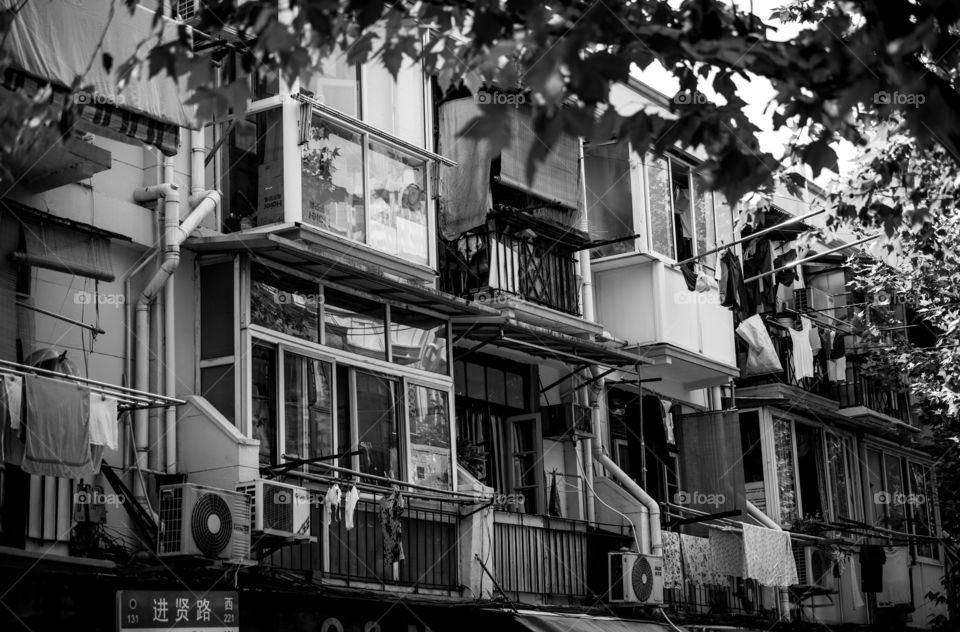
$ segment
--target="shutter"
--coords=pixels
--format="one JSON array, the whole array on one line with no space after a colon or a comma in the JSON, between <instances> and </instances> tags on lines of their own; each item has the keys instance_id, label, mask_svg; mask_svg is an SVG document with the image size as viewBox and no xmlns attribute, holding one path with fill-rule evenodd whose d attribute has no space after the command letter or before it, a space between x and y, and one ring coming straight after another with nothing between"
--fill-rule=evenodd
<instances>
[{"instance_id":1,"label":"shutter","mask_svg":"<svg viewBox=\"0 0 960 632\"><path fill-rule=\"evenodd\" d=\"M521 190L549 202L559 204L571 210L578 209L580 200L579 155L579 143L576 137L562 133L553 146L549 148L542 162L538 163L532 182L527 177L527 160L532 147L542 142L533 130L533 120L528 110L509 109L511 132L511 142L501 152L500 182Z\"/></svg>"},{"instance_id":2,"label":"shutter","mask_svg":"<svg viewBox=\"0 0 960 632\"><path fill-rule=\"evenodd\" d=\"M731 510L745 511L745 489L742 448L738 412L712 412L680 416L675 426L681 458L682 492L686 493L684 505L711 514Z\"/></svg>"}]
</instances>

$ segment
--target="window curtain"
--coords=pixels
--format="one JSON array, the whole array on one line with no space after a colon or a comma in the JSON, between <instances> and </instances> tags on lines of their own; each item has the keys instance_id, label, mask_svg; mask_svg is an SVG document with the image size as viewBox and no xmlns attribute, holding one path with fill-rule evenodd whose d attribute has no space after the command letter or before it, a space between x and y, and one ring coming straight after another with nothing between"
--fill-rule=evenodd
<instances>
[{"instance_id":1,"label":"window curtain","mask_svg":"<svg viewBox=\"0 0 960 632\"><path fill-rule=\"evenodd\" d=\"M482 113L470 97L446 102L439 107L439 153L456 162L456 166L440 165L439 193L441 198L439 229L445 238L452 239L466 231L483 225L488 211L493 207L490 186L491 162L495 156L489 139L479 139L458 135L468 130L470 122Z\"/></svg>"}]
</instances>

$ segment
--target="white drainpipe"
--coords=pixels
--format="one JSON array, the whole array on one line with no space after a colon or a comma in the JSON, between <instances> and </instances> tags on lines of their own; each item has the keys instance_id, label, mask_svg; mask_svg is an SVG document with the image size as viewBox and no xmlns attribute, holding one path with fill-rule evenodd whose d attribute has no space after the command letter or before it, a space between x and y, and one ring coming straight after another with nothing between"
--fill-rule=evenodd
<instances>
[{"instance_id":1,"label":"white drainpipe","mask_svg":"<svg viewBox=\"0 0 960 632\"><path fill-rule=\"evenodd\" d=\"M591 256L589 250L577 252L577 256L581 280L581 302L584 321L596 322L592 277ZM584 473L587 493L586 504L587 519L591 522L595 521L596 512L595 508L596 504L594 488L594 472L592 460L593 442L591 438L585 438L582 442L582 460L586 465ZM579 144L579 171L583 209L580 222L580 229L589 234L588 212L586 190L583 144L582 139ZM598 424L598 402L589 402L593 406L594 428L594 433L598 435L601 429ZM589 399L588 389L584 389L583 395ZM602 390L603 384L602 379L598 385Z\"/></svg>"},{"instance_id":2,"label":"white drainpipe","mask_svg":"<svg viewBox=\"0 0 960 632\"><path fill-rule=\"evenodd\" d=\"M585 442L585 447L592 450L593 459L600 465L648 510L651 555L661 556L663 549L660 523L661 510L658 503L648 494L615 463L603 452L603 430L600 426L600 407L593 407L594 440L591 445ZM590 252L580 252L579 260L582 288L583 315L585 320L596 323ZM584 211L581 218L581 230L588 231L587 207L583 145L580 141L580 176L582 184L582 200ZM593 469L591 465L586 472L589 489L593 490L592 479ZM588 516L594 514L594 505L592 497L588 503ZM604 391L604 378L596 381L602 395ZM599 370L594 366L590 368L594 376L599 375Z\"/></svg>"},{"instance_id":3,"label":"white drainpipe","mask_svg":"<svg viewBox=\"0 0 960 632\"><path fill-rule=\"evenodd\" d=\"M167 182L162 184L140 188L134 191L134 200L140 204L162 199L164 206L164 227L162 259L160 267L143 290L136 304L135 337L137 346L135 378L137 390L148 390L149 376L149 321L150 305L156 298L161 290L167 286L167 311L165 319L165 389L167 395L175 396L175 331L173 313L173 285L166 286L180 263L180 245L220 203L220 193L216 191L206 192L199 196L191 196L193 211L180 223L180 193L177 185ZM148 414L144 409L136 412L134 425L138 467L146 468L149 448ZM176 411L174 407L168 407L165 418L166 464L167 471L176 471Z\"/></svg>"}]
</instances>

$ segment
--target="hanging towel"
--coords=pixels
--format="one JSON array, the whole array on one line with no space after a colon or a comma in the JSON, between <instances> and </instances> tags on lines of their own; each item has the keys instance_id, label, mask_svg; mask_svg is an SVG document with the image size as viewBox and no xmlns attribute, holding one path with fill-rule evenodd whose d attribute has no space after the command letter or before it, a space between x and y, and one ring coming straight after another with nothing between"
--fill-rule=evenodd
<instances>
[{"instance_id":1,"label":"hanging towel","mask_svg":"<svg viewBox=\"0 0 960 632\"><path fill-rule=\"evenodd\" d=\"M353 485L344 496L344 518L346 530L352 530L354 527L354 515L356 506L359 500L359 493L355 485Z\"/></svg>"},{"instance_id":2,"label":"hanging towel","mask_svg":"<svg viewBox=\"0 0 960 632\"><path fill-rule=\"evenodd\" d=\"M711 547L708 539L685 534L680 535L680 545L684 569L686 577L692 582L699 585L717 585L723 582L717 576L711 556Z\"/></svg>"},{"instance_id":3,"label":"hanging towel","mask_svg":"<svg viewBox=\"0 0 960 632\"><path fill-rule=\"evenodd\" d=\"M810 378L814 377L813 366L813 353L810 342L810 321L804 317L800 317L802 330L798 331L792 328L788 329L792 343L792 360L795 379Z\"/></svg>"},{"instance_id":4,"label":"hanging towel","mask_svg":"<svg viewBox=\"0 0 960 632\"><path fill-rule=\"evenodd\" d=\"M337 484L333 484L327 491L324 498L324 513L323 518L325 527L329 526L335 517L338 517L342 496L342 492Z\"/></svg>"},{"instance_id":5,"label":"hanging towel","mask_svg":"<svg viewBox=\"0 0 960 632\"><path fill-rule=\"evenodd\" d=\"M397 488L393 493L382 498L379 505L379 512L384 545L384 561L391 564L405 559L402 543L402 524L401 520L405 503Z\"/></svg>"},{"instance_id":6,"label":"hanging towel","mask_svg":"<svg viewBox=\"0 0 960 632\"><path fill-rule=\"evenodd\" d=\"M882 591L878 592L877 597L878 605L891 605L907 603L911 603L909 556L907 547L886 547L883 552L886 560L882 570L883 582Z\"/></svg>"},{"instance_id":7,"label":"hanging towel","mask_svg":"<svg viewBox=\"0 0 960 632\"><path fill-rule=\"evenodd\" d=\"M90 416L90 444L107 447L112 450L118 450L118 441L117 400L97 393L91 393L89 406Z\"/></svg>"},{"instance_id":8,"label":"hanging towel","mask_svg":"<svg viewBox=\"0 0 960 632\"><path fill-rule=\"evenodd\" d=\"M883 567L886 561L886 557L882 546L865 544L861 545L859 559L862 591L869 593L878 593L883 590Z\"/></svg>"},{"instance_id":9,"label":"hanging towel","mask_svg":"<svg viewBox=\"0 0 960 632\"><path fill-rule=\"evenodd\" d=\"M91 460L89 421L89 390L74 383L61 380L30 375L24 379L25 409L23 421L25 428L25 452L23 460L23 468L26 473L75 479L94 473Z\"/></svg>"},{"instance_id":10,"label":"hanging towel","mask_svg":"<svg viewBox=\"0 0 960 632\"><path fill-rule=\"evenodd\" d=\"M864 607L863 593L861 586L859 575L859 568L858 564L849 563L848 566L848 573L849 587L852 597L854 610Z\"/></svg>"},{"instance_id":11,"label":"hanging towel","mask_svg":"<svg viewBox=\"0 0 960 632\"><path fill-rule=\"evenodd\" d=\"M19 430L16 430L11 427L11 415L6 404L7 395L4 388L0 388L0 424L0 456L3 462L19 467L22 465L24 450L24 445L21 437L22 433L22 424Z\"/></svg>"},{"instance_id":12,"label":"hanging towel","mask_svg":"<svg viewBox=\"0 0 960 632\"><path fill-rule=\"evenodd\" d=\"M790 536L788 532L769 529L743 523L744 573L746 578L757 580L761 585L773 587L787 587L798 583L796 563L792 551Z\"/></svg>"},{"instance_id":13,"label":"hanging towel","mask_svg":"<svg viewBox=\"0 0 960 632\"><path fill-rule=\"evenodd\" d=\"M671 531L662 531L664 586L667 588L680 588L683 584L683 578L681 565L680 542L680 538L678 533Z\"/></svg>"},{"instance_id":14,"label":"hanging towel","mask_svg":"<svg viewBox=\"0 0 960 632\"><path fill-rule=\"evenodd\" d=\"M748 355L744 371L744 376L783 371L782 367L771 339L762 318L758 315L753 315L742 322L736 329L736 334L746 342L749 348Z\"/></svg>"},{"instance_id":15,"label":"hanging towel","mask_svg":"<svg viewBox=\"0 0 960 632\"><path fill-rule=\"evenodd\" d=\"M710 553L716 574L722 577L732 576L737 577L743 577L743 566L744 554L742 537L734 533L717 529L710 529L709 534Z\"/></svg>"},{"instance_id":16,"label":"hanging towel","mask_svg":"<svg viewBox=\"0 0 960 632\"><path fill-rule=\"evenodd\" d=\"M811 325L810 332L810 344L812 351L815 356L820 353L822 346L820 332L819 328Z\"/></svg>"},{"instance_id":17,"label":"hanging towel","mask_svg":"<svg viewBox=\"0 0 960 632\"><path fill-rule=\"evenodd\" d=\"M841 383L846 382L846 357L842 357L835 360L827 360L827 376L830 381Z\"/></svg>"},{"instance_id":18,"label":"hanging towel","mask_svg":"<svg viewBox=\"0 0 960 632\"><path fill-rule=\"evenodd\" d=\"M5 395L6 406L9 416L9 427L15 431L19 430L21 421L22 409L23 376L5 375L2 378Z\"/></svg>"}]
</instances>

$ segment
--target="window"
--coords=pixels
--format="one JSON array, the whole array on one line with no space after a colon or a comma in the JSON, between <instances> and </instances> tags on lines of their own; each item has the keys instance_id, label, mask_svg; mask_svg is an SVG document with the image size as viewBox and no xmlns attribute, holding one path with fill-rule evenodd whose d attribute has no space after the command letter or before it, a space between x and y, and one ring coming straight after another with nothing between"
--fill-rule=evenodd
<instances>
[{"instance_id":1,"label":"window","mask_svg":"<svg viewBox=\"0 0 960 632\"><path fill-rule=\"evenodd\" d=\"M276 370L277 360L276 349L268 345L257 343L252 347L252 406L253 438L260 441L260 464L276 464L280 458L277 452L277 375Z\"/></svg>"},{"instance_id":2,"label":"window","mask_svg":"<svg viewBox=\"0 0 960 632\"><path fill-rule=\"evenodd\" d=\"M231 325L236 322L234 303L234 280L235 264L233 259L216 263L200 265L200 310L201 314L200 331L200 393L226 418L234 424L236 418L235 349L235 330Z\"/></svg>"},{"instance_id":3,"label":"window","mask_svg":"<svg viewBox=\"0 0 960 632\"><path fill-rule=\"evenodd\" d=\"M421 65L406 60L399 70L396 81L380 60L372 60L363 65L349 64L345 53L339 52L329 56L322 61L318 72L305 86L307 90L313 92L324 104L352 117L363 121L384 132L402 139L419 147L425 147L425 109L424 104L425 76Z\"/></svg>"},{"instance_id":4,"label":"window","mask_svg":"<svg viewBox=\"0 0 960 632\"><path fill-rule=\"evenodd\" d=\"M929 467L915 462L909 462L909 493L907 505L912 514L911 532L915 535L929 537L937 535L935 527L936 523L936 516L935 512L936 500L934 488ZM934 542L928 541L924 542L916 541L916 555L930 558L939 559L939 549Z\"/></svg>"},{"instance_id":5,"label":"window","mask_svg":"<svg viewBox=\"0 0 960 632\"><path fill-rule=\"evenodd\" d=\"M283 354L284 404L284 454L291 458L309 459L333 454L333 420L331 372L331 363L303 356L288 351Z\"/></svg>"},{"instance_id":6,"label":"window","mask_svg":"<svg viewBox=\"0 0 960 632\"><path fill-rule=\"evenodd\" d=\"M324 325L325 333L324 344L327 346L386 361L385 309L383 305L345 293L327 290L324 297Z\"/></svg>"},{"instance_id":7,"label":"window","mask_svg":"<svg viewBox=\"0 0 960 632\"><path fill-rule=\"evenodd\" d=\"M632 199L631 184L632 173L629 157L629 146L625 142L611 145L589 146L584 148L587 204L590 211L590 230L592 238L599 241L607 241L629 236L638 232L634 225L634 211ZM635 247L632 240L624 240L594 249L593 257L602 257L633 251Z\"/></svg>"},{"instance_id":8,"label":"window","mask_svg":"<svg viewBox=\"0 0 960 632\"><path fill-rule=\"evenodd\" d=\"M541 507L540 500L541 493L540 474L542 463L540 452L541 437L536 416L526 416L509 421L509 431L510 459L509 463L513 493L524 499L523 506L527 512L535 512Z\"/></svg>"},{"instance_id":9,"label":"window","mask_svg":"<svg viewBox=\"0 0 960 632\"><path fill-rule=\"evenodd\" d=\"M800 518L794 468L793 437L793 424L791 420L780 418L774 418L773 422L775 446L776 464L778 479L780 510L780 523L783 528L788 529Z\"/></svg>"},{"instance_id":10,"label":"window","mask_svg":"<svg viewBox=\"0 0 960 632\"><path fill-rule=\"evenodd\" d=\"M276 272L268 267L253 265L251 269L251 323L312 342L319 342L319 324L320 290L318 284ZM221 325L221 329L230 331Z\"/></svg>"},{"instance_id":11,"label":"window","mask_svg":"<svg viewBox=\"0 0 960 632\"><path fill-rule=\"evenodd\" d=\"M390 344L392 362L441 374L447 374L448 369L447 340L447 328L445 322L419 313L393 308L390 317Z\"/></svg>"},{"instance_id":12,"label":"window","mask_svg":"<svg viewBox=\"0 0 960 632\"><path fill-rule=\"evenodd\" d=\"M448 393L419 385L411 384L407 390L407 402L410 446L409 467L412 482L442 489L450 489L452 485L452 456L450 430Z\"/></svg>"},{"instance_id":13,"label":"window","mask_svg":"<svg viewBox=\"0 0 960 632\"><path fill-rule=\"evenodd\" d=\"M921 537L935 537L938 532L937 523L935 490L929 466L871 447L867 452L867 471L875 524L887 528ZM935 541L917 540L912 543L918 556L939 559L939 547Z\"/></svg>"},{"instance_id":14,"label":"window","mask_svg":"<svg viewBox=\"0 0 960 632\"><path fill-rule=\"evenodd\" d=\"M671 197L671 190L669 168L669 163L668 159L647 159L646 164L646 174L648 190L649 210L651 230L651 250L669 258L675 258L674 231L675 230Z\"/></svg>"},{"instance_id":15,"label":"window","mask_svg":"<svg viewBox=\"0 0 960 632\"><path fill-rule=\"evenodd\" d=\"M400 476L400 461L398 435L399 422L398 385L396 380L361 371L355 371L356 413L356 431L355 440L350 443L360 448L360 472L396 479Z\"/></svg>"},{"instance_id":16,"label":"window","mask_svg":"<svg viewBox=\"0 0 960 632\"><path fill-rule=\"evenodd\" d=\"M367 244L381 251L420 264L429 264L429 235L426 160L376 140L369 134L350 130L319 115L315 115L310 138L301 148L303 221L348 239Z\"/></svg>"}]
</instances>

